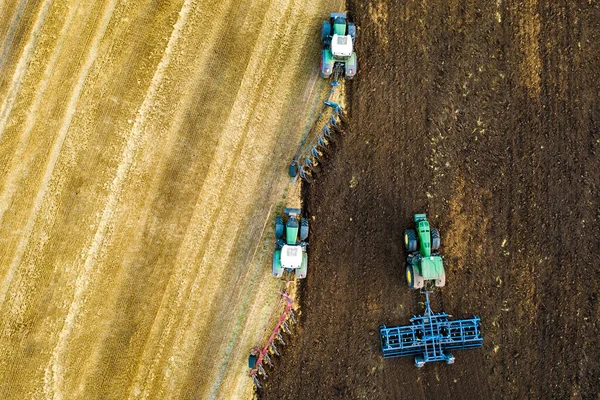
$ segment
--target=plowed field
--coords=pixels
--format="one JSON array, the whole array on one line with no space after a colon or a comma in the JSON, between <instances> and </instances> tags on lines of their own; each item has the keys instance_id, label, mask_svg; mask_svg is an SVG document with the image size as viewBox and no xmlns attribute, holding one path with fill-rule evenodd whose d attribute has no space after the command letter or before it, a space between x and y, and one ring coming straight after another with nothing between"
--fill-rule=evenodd
<instances>
[{"instance_id":1,"label":"plowed field","mask_svg":"<svg viewBox=\"0 0 600 400\"><path fill-rule=\"evenodd\" d=\"M265 399L423 399L523 399L528 398L597 399L600 392L600 100L600 5L595 1L522 2L492 1L409 2L405 1L353 1L349 6L361 31L357 48L361 68L348 89L349 121L345 135L314 182L306 188L305 206L313 219L311 230L310 272L302 287L302 316L298 331L263 391ZM423 312L422 296L406 289L402 235L416 212L426 212L442 234L442 251L447 262L447 286L434 295L433 308L460 317L476 314L483 319L484 348L456 353L456 365L430 364L417 370L411 358L384 360L379 347L378 326L406 324L413 314Z\"/></svg>"},{"instance_id":2,"label":"plowed field","mask_svg":"<svg viewBox=\"0 0 600 400\"><path fill-rule=\"evenodd\" d=\"M246 376L248 350L259 341L277 297L280 282L270 277L271 216L285 194L292 201L286 170L310 116L320 107L319 97L329 90L327 83L317 79L320 20L342 2L279 0L206 1L60 0L0 0L0 354L0 398L22 399L27 398L235 398L252 396L251 380Z\"/></svg>"}]
</instances>

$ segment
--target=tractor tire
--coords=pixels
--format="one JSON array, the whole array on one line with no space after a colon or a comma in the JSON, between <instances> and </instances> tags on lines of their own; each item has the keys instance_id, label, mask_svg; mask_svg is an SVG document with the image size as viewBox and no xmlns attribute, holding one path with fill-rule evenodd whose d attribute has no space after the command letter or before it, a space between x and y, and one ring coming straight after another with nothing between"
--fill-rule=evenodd
<instances>
[{"instance_id":1,"label":"tractor tire","mask_svg":"<svg viewBox=\"0 0 600 400\"><path fill-rule=\"evenodd\" d=\"M308 219L302 218L301 219L300 233L299 236L300 241L305 241L307 238L309 234L309 223Z\"/></svg>"},{"instance_id":2,"label":"tractor tire","mask_svg":"<svg viewBox=\"0 0 600 400\"><path fill-rule=\"evenodd\" d=\"M355 24L351 23L348 23L347 32L347 34L351 36L353 42L356 37L356 28Z\"/></svg>"},{"instance_id":3,"label":"tractor tire","mask_svg":"<svg viewBox=\"0 0 600 400\"><path fill-rule=\"evenodd\" d=\"M418 243L417 240L417 236L415 230L411 229L409 229L404 231L404 241L405 247L408 252L413 252L417 250Z\"/></svg>"},{"instance_id":4,"label":"tractor tire","mask_svg":"<svg viewBox=\"0 0 600 400\"><path fill-rule=\"evenodd\" d=\"M409 264L408 264L406 268L406 278L409 289L415 289L414 285L415 283L415 278L414 269L413 265Z\"/></svg>"},{"instance_id":5,"label":"tractor tire","mask_svg":"<svg viewBox=\"0 0 600 400\"><path fill-rule=\"evenodd\" d=\"M431 250L434 251L438 250L441 244L441 238L439 232L437 228L432 228L431 231Z\"/></svg>"},{"instance_id":6,"label":"tractor tire","mask_svg":"<svg viewBox=\"0 0 600 400\"><path fill-rule=\"evenodd\" d=\"M277 239L281 239L283 238L284 228L283 218L281 216L277 216L275 222L275 238Z\"/></svg>"},{"instance_id":7,"label":"tractor tire","mask_svg":"<svg viewBox=\"0 0 600 400\"><path fill-rule=\"evenodd\" d=\"M322 43L326 43L325 42L331 35L331 23L328 21L323 21L322 26L321 35L321 39Z\"/></svg>"}]
</instances>

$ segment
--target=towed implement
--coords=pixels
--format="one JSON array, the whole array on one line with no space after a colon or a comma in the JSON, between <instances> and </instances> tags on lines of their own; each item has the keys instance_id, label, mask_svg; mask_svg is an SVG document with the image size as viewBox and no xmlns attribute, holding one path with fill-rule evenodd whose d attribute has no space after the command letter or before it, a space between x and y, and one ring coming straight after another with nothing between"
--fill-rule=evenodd
<instances>
[{"instance_id":1,"label":"towed implement","mask_svg":"<svg viewBox=\"0 0 600 400\"><path fill-rule=\"evenodd\" d=\"M480 319L476 317L460 320L450 320L448 314L442 313L435 313L431 310L428 291L426 291L425 311L424 315L417 315L410 319L411 325L392 327L380 326L380 338L382 351L385 358L391 358L407 356L413 356L416 367L423 367L427 362L444 361L448 364L454 364L455 358L449 351L454 350L460 350L481 347L483 340L480 328Z\"/></svg>"}]
</instances>

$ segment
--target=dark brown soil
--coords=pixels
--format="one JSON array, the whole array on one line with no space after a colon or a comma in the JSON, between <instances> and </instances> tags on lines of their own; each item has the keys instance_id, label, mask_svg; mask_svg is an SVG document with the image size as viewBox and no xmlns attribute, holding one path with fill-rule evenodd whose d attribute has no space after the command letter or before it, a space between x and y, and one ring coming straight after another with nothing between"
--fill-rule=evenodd
<instances>
[{"instance_id":1,"label":"dark brown soil","mask_svg":"<svg viewBox=\"0 0 600 400\"><path fill-rule=\"evenodd\" d=\"M349 87L350 121L346 132L315 181L306 188L305 207L312 217L309 274L301 289L302 314L297 332L260 394L266 399L495 398L600 398L600 116L600 7L597 1L506 2L502 1L401 2L373 0L352 2L349 9L360 28L358 47L360 71ZM411 359L382 359L377 332L380 325L407 324L411 315L422 312L422 296L408 290L404 279L402 234L416 212L425 212L442 233L442 251L447 262L447 286L434 295L433 308L460 317L478 315L483 320L484 348L454 353L457 362L451 366L436 362L418 370Z\"/></svg>"}]
</instances>

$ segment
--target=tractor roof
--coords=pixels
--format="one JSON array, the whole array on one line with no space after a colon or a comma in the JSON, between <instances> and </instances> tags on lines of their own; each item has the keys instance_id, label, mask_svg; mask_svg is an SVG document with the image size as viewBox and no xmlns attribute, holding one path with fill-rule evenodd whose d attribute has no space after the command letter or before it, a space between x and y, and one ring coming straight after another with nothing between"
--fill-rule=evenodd
<instances>
[{"instance_id":1,"label":"tractor roof","mask_svg":"<svg viewBox=\"0 0 600 400\"><path fill-rule=\"evenodd\" d=\"M302 260L303 254L301 246L284 245L281 250L281 264L283 268L293 269L300 268L302 264Z\"/></svg>"},{"instance_id":2,"label":"tractor roof","mask_svg":"<svg viewBox=\"0 0 600 400\"><path fill-rule=\"evenodd\" d=\"M352 43L352 39L350 35L344 35L346 36L334 34L332 40L332 46L331 44L332 54L335 56L349 57L352 55L353 47Z\"/></svg>"}]
</instances>

